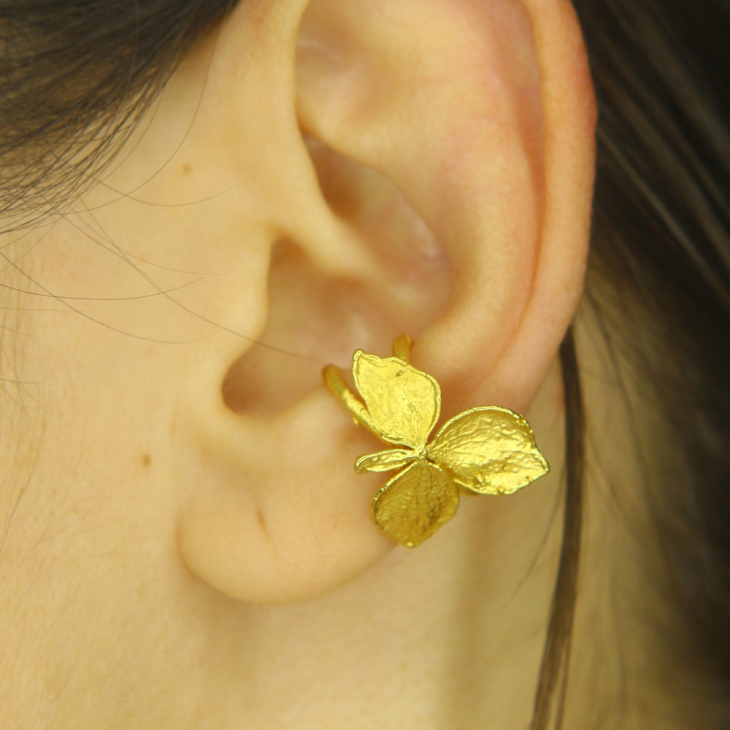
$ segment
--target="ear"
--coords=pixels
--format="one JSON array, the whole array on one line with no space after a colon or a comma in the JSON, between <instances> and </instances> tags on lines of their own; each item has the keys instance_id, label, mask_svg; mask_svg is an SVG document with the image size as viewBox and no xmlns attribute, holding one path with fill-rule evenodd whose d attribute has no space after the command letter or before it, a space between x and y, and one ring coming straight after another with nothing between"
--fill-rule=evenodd
<instances>
[{"instance_id":1,"label":"ear","mask_svg":"<svg viewBox=\"0 0 730 730\"><path fill-rule=\"evenodd\" d=\"M208 72L209 86L196 124L201 158L235 161L236 184L249 196L235 210L262 242L259 255L266 262L240 274L247 305L260 313L256 335L263 345L222 337L220 347L212 339L192 368L179 419L179 545L186 566L211 586L239 600L277 602L310 598L347 582L395 549L370 522L370 500L384 480L381 475L355 476L354 458L382 447L351 420L319 382L319 371L330 361L348 369L355 348L387 356L391 339L402 330L417 337L412 362L442 383L445 418L473 405L500 405L524 412L545 378L581 295L588 240L593 174L594 99L579 26L568 0L402 0L318 0L282 3L241 2L220 30ZM239 312L245 298L223 294L219 312ZM223 328L241 332L234 317Z\"/></svg>"}]
</instances>

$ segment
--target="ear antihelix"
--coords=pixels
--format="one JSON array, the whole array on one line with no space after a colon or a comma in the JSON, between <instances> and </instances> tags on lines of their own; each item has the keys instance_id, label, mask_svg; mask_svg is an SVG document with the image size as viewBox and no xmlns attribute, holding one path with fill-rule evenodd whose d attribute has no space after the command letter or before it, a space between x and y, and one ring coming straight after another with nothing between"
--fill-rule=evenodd
<instances>
[{"instance_id":1,"label":"ear antihelix","mask_svg":"<svg viewBox=\"0 0 730 730\"><path fill-rule=\"evenodd\" d=\"M378 173L401 193L441 249L451 271L449 293L439 315L418 332L420 351L435 370L454 373L453 352L459 347L463 377L479 378L470 364L480 362L480 373L489 373L507 349L529 303L537 267L545 202L544 152L545 124L542 112L541 77L533 23L523 2L474 2L470 0L415 0L405 3L337 2L333 0L312 0L300 26L307 50L300 54L297 78L297 115L303 127L329 149ZM500 397L510 389L527 397L518 405L525 408L543 371L527 387L522 384L527 369L512 369L514 383L500 384L493 397ZM467 322L473 337L462 337ZM383 235L391 235L393 228L388 221Z\"/></svg>"},{"instance_id":2,"label":"ear antihelix","mask_svg":"<svg viewBox=\"0 0 730 730\"><path fill-rule=\"evenodd\" d=\"M326 366L323 373L325 383L336 398L351 414L356 424L361 424L384 441L409 447L405 449L391 449L359 458L355 463L356 472L402 470L376 493L372 503L372 516L375 523L387 537L406 547L415 547L434 534L441 526L455 515L458 504L458 488L478 494L512 494L546 473L550 468L536 445L532 430L524 418L508 409L497 406L486 406L471 408L448 421L431 442L427 441L434 423L424 432L422 424L431 421L440 410L440 390L435 380L412 366L409 361L412 339L401 334L393 344L394 357L387 360L400 362L400 367L371 368L367 405L350 390L338 369L332 365ZM364 354L358 350L354 357L353 371ZM367 355L377 362L386 363L375 355ZM431 402L422 396L431 392ZM427 387L432 383L437 387L433 390ZM403 436L394 438L394 432Z\"/></svg>"}]
</instances>

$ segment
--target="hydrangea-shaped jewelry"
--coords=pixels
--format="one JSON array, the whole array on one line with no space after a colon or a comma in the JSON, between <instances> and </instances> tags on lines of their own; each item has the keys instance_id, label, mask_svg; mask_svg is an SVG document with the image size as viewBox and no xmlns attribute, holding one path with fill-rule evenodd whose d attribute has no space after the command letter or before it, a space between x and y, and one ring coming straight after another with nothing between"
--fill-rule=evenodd
<instances>
[{"instance_id":1,"label":"hydrangea-shaped jewelry","mask_svg":"<svg viewBox=\"0 0 730 730\"><path fill-rule=\"evenodd\" d=\"M355 463L356 473L400 470L376 494L372 501L372 519L386 536L404 546L415 547L431 536L454 515L458 506L460 490L478 494L511 494L548 472L548 464L536 446L532 429L523 417L505 408L490 406L472 408L447 421L429 444L428 439L439 418L441 406L440 387L434 378L409 364L411 339L402 334L394 341L392 357L383 358L357 350L353 357L353 377L360 399L350 390L337 367L329 365L324 368L323 375L326 385L358 423L395 448L360 457Z\"/></svg>"}]
</instances>

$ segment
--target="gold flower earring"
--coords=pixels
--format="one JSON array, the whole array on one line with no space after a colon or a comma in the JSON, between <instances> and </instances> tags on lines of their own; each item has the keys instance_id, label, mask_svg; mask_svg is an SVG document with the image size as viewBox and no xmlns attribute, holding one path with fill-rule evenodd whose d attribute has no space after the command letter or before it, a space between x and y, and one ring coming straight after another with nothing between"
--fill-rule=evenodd
<instances>
[{"instance_id":1,"label":"gold flower earring","mask_svg":"<svg viewBox=\"0 0 730 730\"><path fill-rule=\"evenodd\" d=\"M475 407L456 416L444 424L431 442L426 443L439 418L441 406L440 387L434 378L409 364L412 341L407 335L401 335L394 340L392 357L383 358L357 350L353 357L353 376L360 399L350 390L337 367L328 364L322 372L326 385L358 423L382 440L399 447L360 457L355 463L356 473L401 470L376 493L372 501L372 519L386 536L404 546L415 547L431 536L454 515L458 506L460 490L478 494L511 494L548 472L548 464L536 446L532 429L523 417L507 409L495 406Z\"/></svg>"}]
</instances>

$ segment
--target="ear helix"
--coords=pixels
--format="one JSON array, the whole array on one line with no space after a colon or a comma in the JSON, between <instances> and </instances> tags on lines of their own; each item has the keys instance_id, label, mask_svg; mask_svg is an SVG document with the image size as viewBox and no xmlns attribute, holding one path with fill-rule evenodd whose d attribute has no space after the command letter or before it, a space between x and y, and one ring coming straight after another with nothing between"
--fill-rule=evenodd
<instances>
[{"instance_id":1,"label":"ear helix","mask_svg":"<svg viewBox=\"0 0 730 730\"><path fill-rule=\"evenodd\" d=\"M548 464L536 446L532 430L524 418L507 409L495 406L473 407L449 420L428 444L427 439L439 418L441 405L440 388L433 378L410 365L411 338L401 334L393 343L393 357L385 359L356 350L353 359L353 375L360 399L349 388L337 367L328 364L323 371L323 378L330 391L351 414L354 420L382 440L398 447L359 458L355 464L356 473L401 470L375 494L372 503L372 520L388 538L406 547L415 547L430 537L457 512L460 491L478 494L511 494L548 472Z\"/></svg>"}]
</instances>

